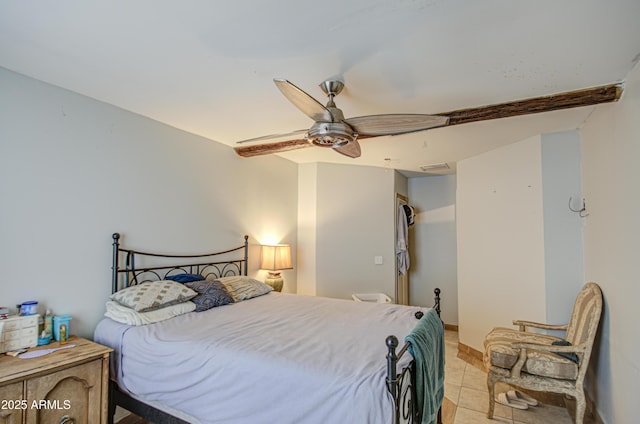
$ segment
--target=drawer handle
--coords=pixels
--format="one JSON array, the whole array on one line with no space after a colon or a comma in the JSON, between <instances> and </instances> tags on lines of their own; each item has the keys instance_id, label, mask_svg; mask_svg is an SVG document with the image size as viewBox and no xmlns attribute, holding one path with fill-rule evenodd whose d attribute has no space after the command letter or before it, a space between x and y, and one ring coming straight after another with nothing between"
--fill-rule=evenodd
<instances>
[{"instance_id":1,"label":"drawer handle","mask_svg":"<svg viewBox=\"0 0 640 424\"><path fill-rule=\"evenodd\" d=\"M62 424L75 424L75 420L67 415L63 415L65 416L62 416L59 423Z\"/></svg>"}]
</instances>

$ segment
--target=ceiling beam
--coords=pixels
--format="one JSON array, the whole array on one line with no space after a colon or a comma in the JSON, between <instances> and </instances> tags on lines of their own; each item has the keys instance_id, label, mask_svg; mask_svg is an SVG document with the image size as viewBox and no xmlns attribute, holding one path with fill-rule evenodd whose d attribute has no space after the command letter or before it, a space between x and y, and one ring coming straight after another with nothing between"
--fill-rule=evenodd
<instances>
[{"instance_id":1,"label":"ceiling beam","mask_svg":"<svg viewBox=\"0 0 640 424\"><path fill-rule=\"evenodd\" d=\"M251 157L273 153L277 153L299 149L314 146L305 139L297 139L293 140L278 142L238 147L233 148L240 157Z\"/></svg>"},{"instance_id":2,"label":"ceiling beam","mask_svg":"<svg viewBox=\"0 0 640 424\"><path fill-rule=\"evenodd\" d=\"M591 106L597 104L618 101L622 94L623 85L618 83L586 89L533 98L498 104L452 111L438 114L450 117L447 126L463 124L473 122L525 115L586 106Z\"/></svg>"}]
</instances>

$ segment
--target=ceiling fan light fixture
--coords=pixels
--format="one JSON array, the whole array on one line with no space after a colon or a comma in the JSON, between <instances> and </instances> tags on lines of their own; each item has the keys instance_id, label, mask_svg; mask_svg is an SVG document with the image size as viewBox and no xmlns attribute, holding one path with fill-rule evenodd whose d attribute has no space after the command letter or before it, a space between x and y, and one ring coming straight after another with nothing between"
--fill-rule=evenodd
<instances>
[{"instance_id":1,"label":"ceiling fan light fixture","mask_svg":"<svg viewBox=\"0 0 640 424\"><path fill-rule=\"evenodd\" d=\"M307 139L313 144L322 147L341 147L353 141L357 138L358 134L353 131L349 126L341 122L316 122L308 132Z\"/></svg>"}]
</instances>

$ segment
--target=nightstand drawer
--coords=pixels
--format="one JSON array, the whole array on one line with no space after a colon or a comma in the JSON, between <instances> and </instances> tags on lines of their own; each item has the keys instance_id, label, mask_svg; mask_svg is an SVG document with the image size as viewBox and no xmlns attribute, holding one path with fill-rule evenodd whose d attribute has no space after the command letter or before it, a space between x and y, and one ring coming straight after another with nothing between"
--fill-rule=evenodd
<instances>
[{"instance_id":1,"label":"nightstand drawer","mask_svg":"<svg viewBox=\"0 0 640 424\"><path fill-rule=\"evenodd\" d=\"M23 421L23 411L27 409L24 401L23 400L23 385L22 381L17 383L9 384L4 386L0 386L0 400L5 402L0 409L0 422L11 424L21 424Z\"/></svg>"}]
</instances>

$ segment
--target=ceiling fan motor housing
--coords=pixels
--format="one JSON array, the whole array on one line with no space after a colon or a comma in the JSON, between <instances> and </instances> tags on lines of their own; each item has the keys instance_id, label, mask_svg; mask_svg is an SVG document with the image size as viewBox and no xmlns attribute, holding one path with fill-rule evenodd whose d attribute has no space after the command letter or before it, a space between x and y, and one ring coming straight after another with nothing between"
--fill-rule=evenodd
<instances>
[{"instance_id":1,"label":"ceiling fan motor housing","mask_svg":"<svg viewBox=\"0 0 640 424\"><path fill-rule=\"evenodd\" d=\"M343 122L317 122L309 129L307 138L312 144L322 147L341 147L353 141L357 138L358 134L353 131L353 129Z\"/></svg>"}]
</instances>

